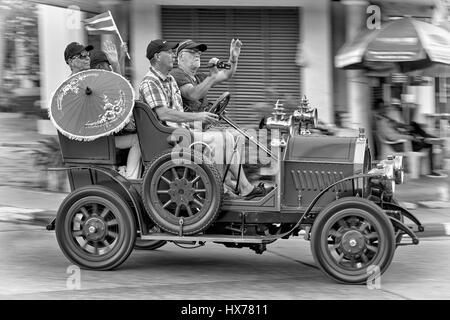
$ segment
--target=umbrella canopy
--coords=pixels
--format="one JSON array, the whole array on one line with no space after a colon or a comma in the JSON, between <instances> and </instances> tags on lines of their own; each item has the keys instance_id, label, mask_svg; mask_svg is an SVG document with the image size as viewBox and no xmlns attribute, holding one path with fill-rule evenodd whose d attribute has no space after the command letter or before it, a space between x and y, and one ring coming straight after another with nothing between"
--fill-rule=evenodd
<instances>
[{"instance_id":1,"label":"umbrella canopy","mask_svg":"<svg viewBox=\"0 0 450 320\"><path fill-rule=\"evenodd\" d=\"M100 137L110 135L119 131L129 122L134 104L134 90L128 81L120 75L109 71L95 69L84 71L77 73L62 83L52 96L51 103L49 110L49 116L53 123L60 132L71 139L86 141L91 141Z\"/></svg>"},{"instance_id":2,"label":"umbrella canopy","mask_svg":"<svg viewBox=\"0 0 450 320\"><path fill-rule=\"evenodd\" d=\"M356 69L361 68L376 69L378 63L382 63L384 67L394 66L398 65L402 71L406 71L418 69L430 66L433 62L446 64L450 64L450 32L443 28L421 21L410 18L402 18L402 19L391 21L386 23L379 29L361 32L351 43L346 43L338 52L335 58L335 66L339 68Z\"/></svg>"}]
</instances>

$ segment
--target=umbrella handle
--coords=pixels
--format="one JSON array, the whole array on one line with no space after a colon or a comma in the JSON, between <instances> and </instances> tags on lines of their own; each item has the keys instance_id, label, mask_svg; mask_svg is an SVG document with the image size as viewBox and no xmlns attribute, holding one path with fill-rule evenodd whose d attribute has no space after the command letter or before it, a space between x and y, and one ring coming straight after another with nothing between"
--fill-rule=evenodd
<instances>
[{"instance_id":1,"label":"umbrella handle","mask_svg":"<svg viewBox=\"0 0 450 320\"><path fill-rule=\"evenodd\" d=\"M92 90L88 87L86 87L85 91L86 95L91 95L92 94Z\"/></svg>"}]
</instances>

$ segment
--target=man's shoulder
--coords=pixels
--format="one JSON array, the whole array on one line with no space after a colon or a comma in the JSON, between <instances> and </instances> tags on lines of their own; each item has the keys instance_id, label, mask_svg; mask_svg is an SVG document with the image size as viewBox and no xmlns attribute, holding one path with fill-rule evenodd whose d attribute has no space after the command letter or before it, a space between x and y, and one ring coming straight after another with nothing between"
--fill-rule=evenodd
<instances>
[{"instance_id":1,"label":"man's shoulder","mask_svg":"<svg viewBox=\"0 0 450 320\"><path fill-rule=\"evenodd\" d=\"M141 81L140 80L139 87L144 84L147 83L154 83L158 81L158 77L153 73L150 71L148 71Z\"/></svg>"},{"instance_id":2,"label":"man's shoulder","mask_svg":"<svg viewBox=\"0 0 450 320\"><path fill-rule=\"evenodd\" d=\"M178 81L180 79L185 79L189 78L187 74L184 71L177 67L177 68L172 69L169 74L170 75L176 80Z\"/></svg>"}]
</instances>

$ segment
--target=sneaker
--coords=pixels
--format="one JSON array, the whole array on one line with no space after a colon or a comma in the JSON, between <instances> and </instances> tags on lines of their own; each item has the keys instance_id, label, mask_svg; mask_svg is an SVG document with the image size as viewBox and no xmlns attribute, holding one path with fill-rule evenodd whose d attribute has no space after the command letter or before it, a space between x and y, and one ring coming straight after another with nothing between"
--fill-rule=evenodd
<instances>
[{"instance_id":1,"label":"sneaker","mask_svg":"<svg viewBox=\"0 0 450 320\"><path fill-rule=\"evenodd\" d=\"M439 172L434 171L430 173L431 174L426 175L427 177L436 178L444 178L448 177L448 175L443 173L439 173Z\"/></svg>"}]
</instances>

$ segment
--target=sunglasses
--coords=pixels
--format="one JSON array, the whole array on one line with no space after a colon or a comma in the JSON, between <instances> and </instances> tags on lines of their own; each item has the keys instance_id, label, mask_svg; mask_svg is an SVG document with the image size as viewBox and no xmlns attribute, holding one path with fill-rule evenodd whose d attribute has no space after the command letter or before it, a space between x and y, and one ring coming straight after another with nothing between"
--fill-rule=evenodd
<instances>
[{"instance_id":1,"label":"sunglasses","mask_svg":"<svg viewBox=\"0 0 450 320\"><path fill-rule=\"evenodd\" d=\"M85 51L86 52L83 52L79 54L75 55L70 58L71 60L78 59L86 59L90 57L89 52Z\"/></svg>"}]
</instances>

